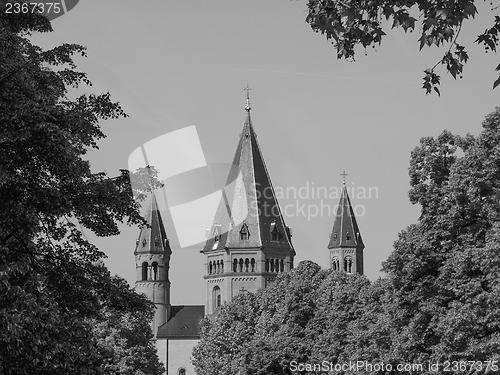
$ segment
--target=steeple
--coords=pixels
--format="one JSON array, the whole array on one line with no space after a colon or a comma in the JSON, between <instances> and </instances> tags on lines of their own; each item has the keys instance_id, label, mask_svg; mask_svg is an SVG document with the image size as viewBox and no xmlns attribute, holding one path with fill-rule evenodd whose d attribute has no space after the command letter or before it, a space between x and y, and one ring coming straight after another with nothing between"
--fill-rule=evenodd
<instances>
[{"instance_id":1,"label":"steeple","mask_svg":"<svg viewBox=\"0 0 500 375\"><path fill-rule=\"evenodd\" d=\"M137 240L134 255L137 255L141 253L159 253L163 254L168 253L170 256L171 251L163 223L158 206L157 200L154 193L152 194L149 200L145 216L144 216L149 227L143 227L140 232L139 238Z\"/></svg>"},{"instance_id":2,"label":"steeple","mask_svg":"<svg viewBox=\"0 0 500 375\"><path fill-rule=\"evenodd\" d=\"M364 246L359 229L350 200L345 183L345 172L343 172L344 180L339 205L338 205L333 227L330 237L328 248L330 251L330 264L333 269L339 270L343 270L349 273L358 273L363 274L363 252Z\"/></svg>"},{"instance_id":3,"label":"steeple","mask_svg":"<svg viewBox=\"0 0 500 375\"><path fill-rule=\"evenodd\" d=\"M240 292L249 291L254 292L272 282L278 273L290 270L293 266L293 258L295 254L291 241L291 231L285 224L253 127L250 115L250 106L247 86L247 103L245 107L247 114L237 147L222 199L219 205L212 228L209 229L209 236L202 251L206 256L207 304L207 313L211 313L222 303L230 300Z\"/></svg>"},{"instance_id":4,"label":"steeple","mask_svg":"<svg viewBox=\"0 0 500 375\"><path fill-rule=\"evenodd\" d=\"M141 229L139 237L136 241L136 245L134 253L135 257L137 275L136 279L135 288L138 293L142 293L146 295L148 299L154 303L156 308L154 320L152 323L153 333L156 335L157 328L167 321L170 309L170 283L168 274L171 250L154 192L149 199L146 212L144 216L148 225Z\"/></svg>"},{"instance_id":5,"label":"steeple","mask_svg":"<svg viewBox=\"0 0 500 375\"><path fill-rule=\"evenodd\" d=\"M235 247L242 247L277 248L294 252L291 242L290 230L285 224L268 171L265 164L250 117L250 108L248 102L246 108L247 115L226 184L225 194L220 203L211 232L211 237L207 241L203 251L218 250ZM240 233L243 223L248 230L248 239L242 242ZM279 239L272 235L272 230L279 235Z\"/></svg>"}]
</instances>

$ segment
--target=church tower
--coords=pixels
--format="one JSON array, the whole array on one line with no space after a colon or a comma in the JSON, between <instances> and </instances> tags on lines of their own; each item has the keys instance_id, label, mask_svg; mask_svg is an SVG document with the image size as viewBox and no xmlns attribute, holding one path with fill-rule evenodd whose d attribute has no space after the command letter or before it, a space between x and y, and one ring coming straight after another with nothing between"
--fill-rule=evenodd
<instances>
[{"instance_id":1,"label":"church tower","mask_svg":"<svg viewBox=\"0 0 500 375\"><path fill-rule=\"evenodd\" d=\"M330 258L330 267L335 270L342 270L348 273L356 273L363 274L363 252L364 246L349 197L345 183L345 172L342 174L344 177L343 187L332 231L330 235L330 240L328 246Z\"/></svg>"},{"instance_id":2,"label":"church tower","mask_svg":"<svg viewBox=\"0 0 500 375\"><path fill-rule=\"evenodd\" d=\"M149 201L145 216L147 222L150 227L143 227L136 242L136 247L134 253L137 273L135 287L136 292L145 294L147 298L155 304L155 315L152 324L153 333L156 337L158 327L167 322L170 312L170 294L169 267L171 251L154 192Z\"/></svg>"},{"instance_id":3,"label":"church tower","mask_svg":"<svg viewBox=\"0 0 500 375\"><path fill-rule=\"evenodd\" d=\"M285 224L251 121L249 100L247 88L246 118L223 194L213 225L209 230L208 237L204 248L201 252L205 254L206 306L205 314L213 314L221 304L231 301L238 294L246 291L255 292L273 282L278 273L292 269L295 252L291 242L291 230Z\"/></svg>"}]
</instances>

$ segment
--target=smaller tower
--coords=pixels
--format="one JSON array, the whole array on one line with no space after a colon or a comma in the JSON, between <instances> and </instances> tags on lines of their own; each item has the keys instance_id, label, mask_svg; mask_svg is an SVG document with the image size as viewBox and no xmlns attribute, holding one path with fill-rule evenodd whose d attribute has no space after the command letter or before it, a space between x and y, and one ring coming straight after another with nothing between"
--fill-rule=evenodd
<instances>
[{"instance_id":1,"label":"smaller tower","mask_svg":"<svg viewBox=\"0 0 500 375\"><path fill-rule=\"evenodd\" d=\"M148 226L142 227L139 237L136 241L136 247L134 253L137 273L135 287L136 292L145 294L148 299L154 303L156 308L154 319L151 325L155 338L157 333L158 327L167 322L170 314L170 292L169 267L171 252L169 241L167 237L159 210L156 198L153 192L148 204L145 216Z\"/></svg>"},{"instance_id":2,"label":"smaller tower","mask_svg":"<svg viewBox=\"0 0 500 375\"><path fill-rule=\"evenodd\" d=\"M344 177L343 186L339 204L337 210L335 219L328 246L330 259L330 267L335 270L341 270L350 273L354 273L363 274L363 252L364 246L348 194L345 182L345 170L341 175Z\"/></svg>"}]
</instances>

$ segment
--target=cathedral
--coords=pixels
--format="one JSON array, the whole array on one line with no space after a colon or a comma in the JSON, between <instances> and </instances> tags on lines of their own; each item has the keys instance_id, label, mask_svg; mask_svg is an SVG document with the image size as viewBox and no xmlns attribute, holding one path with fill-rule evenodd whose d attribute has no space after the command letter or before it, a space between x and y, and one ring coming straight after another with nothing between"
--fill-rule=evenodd
<instances>
[{"instance_id":1,"label":"cathedral","mask_svg":"<svg viewBox=\"0 0 500 375\"><path fill-rule=\"evenodd\" d=\"M253 292L270 285L279 273L293 269L295 253L291 240L292 231L285 223L252 124L247 90L246 118L227 181L239 181L230 197L223 195L207 239L200 256L200 263L204 258L206 297L204 305L173 306L170 302L170 287L169 272L171 252L169 241L154 193L149 201L145 217L150 226L142 228L134 251L137 275L135 286L136 292L145 294L155 305L156 309L152 326L159 358L165 366L167 375L178 375L195 374L191 361L192 350L200 338L199 322L206 316L216 315L221 305L231 301L238 293ZM363 273L363 252L364 246L344 181L343 188L328 245L330 267L335 270L351 273Z\"/></svg>"}]
</instances>

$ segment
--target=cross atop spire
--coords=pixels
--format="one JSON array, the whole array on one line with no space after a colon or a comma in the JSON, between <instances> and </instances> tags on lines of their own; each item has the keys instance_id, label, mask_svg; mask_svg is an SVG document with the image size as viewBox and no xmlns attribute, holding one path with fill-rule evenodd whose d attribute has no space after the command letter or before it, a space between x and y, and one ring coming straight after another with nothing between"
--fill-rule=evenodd
<instances>
[{"instance_id":1,"label":"cross atop spire","mask_svg":"<svg viewBox=\"0 0 500 375\"><path fill-rule=\"evenodd\" d=\"M348 176L348 175L344 169L343 173L339 174L343 177L343 185L344 185L346 184L345 177Z\"/></svg>"},{"instance_id":2,"label":"cross atop spire","mask_svg":"<svg viewBox=\"0 0 500 375\"><path fill-rule=\"evenodd\" d=\"M245 108L245 110L250 111L251 107L250 106L249 95L249 91L253 89L251 88L250 88L248 84L247 85L244 89L247 93L246 103Z\"/></svg>"}]
</instances>

